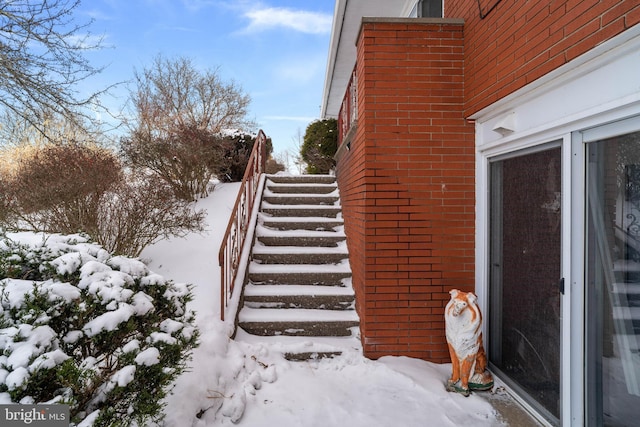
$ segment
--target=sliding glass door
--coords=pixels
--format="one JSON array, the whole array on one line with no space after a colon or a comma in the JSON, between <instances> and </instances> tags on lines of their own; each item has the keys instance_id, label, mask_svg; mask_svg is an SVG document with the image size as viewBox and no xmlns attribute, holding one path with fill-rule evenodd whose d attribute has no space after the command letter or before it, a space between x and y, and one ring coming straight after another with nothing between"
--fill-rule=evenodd
<instances>
[{"instance_id":1,"label":"sliding glass door","mask_svg":"<svg viewBox=\"0 0 640 427\"><path fill-rule=\"evenodd\" d=\"M560 316L561 268L561 150L559 142L543 146L534 151L520 152L492 160L490 164L490 243L489 312L488 319L490 368L505 382L522 396L552 423L558 423L560 415Z\"/></svg>"},{"instance_id":2,"label":"sliding glass door","mask_svg":"<svg viewBox=\"0 0 640 427\"><path fill-rule=\"evenodd\" d=\"M640 418L640 132L632 132L619 136L587 142L586 215L587 219L585 272L586 302L585 316L586 330L586 401L588 426L637 426Z\"/></svg>"}]
</instances>

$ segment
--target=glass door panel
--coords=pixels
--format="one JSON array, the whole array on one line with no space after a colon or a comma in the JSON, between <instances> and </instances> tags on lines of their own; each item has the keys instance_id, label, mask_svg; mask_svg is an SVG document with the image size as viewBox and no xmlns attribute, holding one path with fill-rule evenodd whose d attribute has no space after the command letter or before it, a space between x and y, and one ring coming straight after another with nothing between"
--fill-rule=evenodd
<instances>
[{"instance_id":1,"label":"glass door panel","mask_svg":"<svg viewBox=\"0 0 640 427\"><path fill-rule=\"evenodd\" d=\"M555 143L540 150L493 161L490 166L490 274L489 297L489 366L509 385L522 395L552 423L557 423L560 415L560 291L559 286L561 271L561 144Z\"/></svg>"},{"instance_id":2,"label":"glass door panel","mask_svg":"<svg viewBox=\"0 0 640 427\"><path fill-rule=\"evenodd\" d=\"M588 163L587 168L587 199L586 272L586 306L585 321L587 327L586 348L587 382L586 389L588 424L595 426L636 426L640 417L640 142L640 131L587 144Z\"/></svg>"}]
</instances>

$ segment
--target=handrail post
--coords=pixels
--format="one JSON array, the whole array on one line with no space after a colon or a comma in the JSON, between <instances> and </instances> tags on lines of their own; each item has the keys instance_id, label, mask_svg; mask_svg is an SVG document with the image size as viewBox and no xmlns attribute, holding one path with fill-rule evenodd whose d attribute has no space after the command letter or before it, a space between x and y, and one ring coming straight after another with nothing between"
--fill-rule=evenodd
<instances>
[{"instance_id":1,"label":"handrail post","mask_svg":"<svg viewBox=\"0 0 640 427\"><path fill-rule=\"evenodd\" d=\"M255 204L260 176L265 172L266 162L266 136L261 129L256 138L243 178L221 245L218 255L219 264L221 269L220 298L220 310L221 320L225 320L226 309L234 289L234 283L236 279L249 224Z\"/></svg>"}]
</instances>

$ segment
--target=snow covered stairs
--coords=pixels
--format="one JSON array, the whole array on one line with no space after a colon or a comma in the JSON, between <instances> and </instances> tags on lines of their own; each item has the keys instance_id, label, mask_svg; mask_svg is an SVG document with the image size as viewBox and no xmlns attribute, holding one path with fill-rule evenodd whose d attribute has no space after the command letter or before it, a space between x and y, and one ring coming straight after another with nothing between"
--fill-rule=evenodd
<instances>
[{"instance_id":1,"label":"snow covered stairs","mask_svg":"<svg viewBox=\"0 0 640 427\"><path fill-rule=\"evenodd\" d=\"M359 319L354 308L354 294L351 284L351 273L337 185L334 177L326 175L268 175L256 227L256 234L239 316L239 329L236 340L274 344L290 359L333 356L347 349L361 351L358 336Z\"/></svg>"}]
</instances>

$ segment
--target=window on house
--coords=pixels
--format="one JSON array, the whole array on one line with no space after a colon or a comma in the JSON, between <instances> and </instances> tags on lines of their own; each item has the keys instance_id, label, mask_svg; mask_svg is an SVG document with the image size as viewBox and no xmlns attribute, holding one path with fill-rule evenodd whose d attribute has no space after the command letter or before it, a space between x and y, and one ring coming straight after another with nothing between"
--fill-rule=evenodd
<instances>
[{"instance_id":1,"label":"window on house","mask_svg":"<svg viewBox=\"0 0 640 427\"><path fill-rule=\"evenodd\" d=\"M415 5L409 17L419 17L417 18L425 17L423 18L430 17L439 18L443 17L443 0L419 0Z\"/></svg>"}]
</instances>

